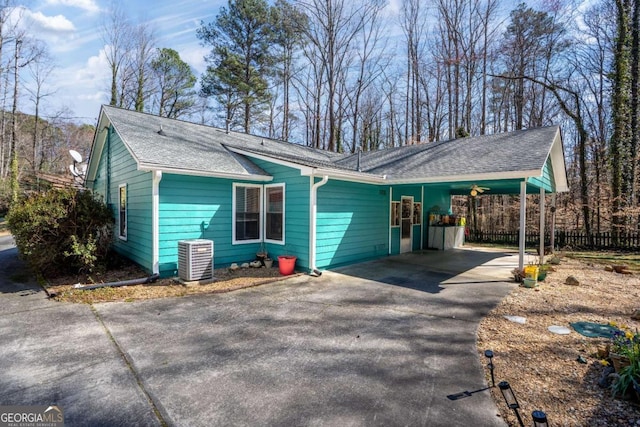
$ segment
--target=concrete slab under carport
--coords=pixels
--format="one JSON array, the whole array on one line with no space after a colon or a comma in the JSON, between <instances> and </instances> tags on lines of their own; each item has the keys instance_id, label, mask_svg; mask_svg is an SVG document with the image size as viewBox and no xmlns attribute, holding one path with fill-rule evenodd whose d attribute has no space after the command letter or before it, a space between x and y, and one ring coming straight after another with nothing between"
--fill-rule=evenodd
<instances>
[{"instance_id":1,"label":"concrete slab under carport","mask_svg":"<svg viewBox=\"0 0 640 427\"><path fill-rule=\"evenodd\" d=\"M484 373L476 352L476 332L479 321L512 287L509 271L518 260L512 255L465 250L401 255L330 271L317 278L303 276L231 293L128 303L96 304L96 310L132 364L143 385L169 425L309 425L313 426L416 425L441 426L463 425L504 426L487 391L475 393L466 398L453 401L446 396L486 387Z\"/></svg>"}]
</instances>

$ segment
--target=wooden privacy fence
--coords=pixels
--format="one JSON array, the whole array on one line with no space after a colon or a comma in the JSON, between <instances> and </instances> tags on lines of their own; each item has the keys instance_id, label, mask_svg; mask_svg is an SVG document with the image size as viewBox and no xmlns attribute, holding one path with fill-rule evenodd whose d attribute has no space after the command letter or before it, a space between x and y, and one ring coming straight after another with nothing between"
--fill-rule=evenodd
<instances>
[{"instance_id":1,"label":"wooden privacy fence","mask_svg":"<svg viewBox=\"0 0 640 427\"><path fill-rule=\"evenodd\" d=\"M562 231L558 230L555 234L555 248L561 248L603 250L603 249L614 250L640 250L640 232L626 233L620 233L616 242L612 232L593 233L590 239L586 233L579 231ZM515 246L519 245L519 231L513 231L506 232L500 231L469 231L466 237L467 242L501 244ZM527 232L525 239L525 247L539 248L539 234L535 232ZM550 246L550 233L545 233L545 246Z\"/></svg>"}]
</instances>

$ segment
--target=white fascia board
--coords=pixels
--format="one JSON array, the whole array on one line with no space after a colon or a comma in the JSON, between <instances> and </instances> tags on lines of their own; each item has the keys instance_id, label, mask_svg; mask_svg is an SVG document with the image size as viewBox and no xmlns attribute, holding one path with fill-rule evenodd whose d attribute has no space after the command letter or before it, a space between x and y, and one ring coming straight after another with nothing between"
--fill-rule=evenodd
<instances>
[{"instance_id":1,"label":"white fascia board","mask_svg":"<svg viewBox=\"0 0 640 427\"><path fill-rule=\"evenodd\" d=\"M87 172L85 176L84 185L86 188L87 183L95 181L99 163L108 133L107 129L111 124L109 119L101 108L99 119L96 127L89 157L89 163L87 167Z\"/></svg>"},{"instance_id":2,"label":"white fascia board","mask_svg":"<svg viewBox=\"0 0 640 427\"><path fill-rule=\"evenodd\" d=\"M328 175L331 179L337 180L371 184L388 184L388 181L385 176L366 174L326 168L313 168L311 174L311 175L320 176Z\"/></svg>"},{"instance_id":3,"label":"white fascia board","mask_svg":"<svg viewBox=\"0 0 640 427\"><path fill-rule=\"evenodd\" d=\"M274 158L267 155L255 153L256 152L247 151L233 147L223 144L226 149L232 152L249 157L253 157L258 159L279 165L284 166L291 168L300 170L301 175L305 176L312 175L314 168L302 165L292 162Z\"/></svg>"},{"instance_id":4,"label":"white fascia board","mask_svg":"<svg viewBox=\"0 0 640 427\"><path fill-rule=\"evenodd\" d=\"M522 171L499 172L478 174L440 176L420 178L401 179L388 179L385 183L392 184L431 184L455 182L468 181L482 181L508 179L527 179L533 177L538 177L542 176L542 170L538 169Z\"/></svg>"},{"instance_id":5,"label":"white fascia board","mask_svg":"<svg viewBox=\"0 0 640 427\"><path fill-rule=\"evenodd\" d=\"M166 173L181 175L199 176L246 181L252 181L269 182L273 180L273 176L259 175L250 175L214 172L207 172L187 169L166 167L157 165L147 164L139 164L137 170L148 172L157 170Z\"/></svg>"},{"instance_id":6,"label":"white fascia board","mask_svg":"<svg viewBox=\"0 0 640 427\"><path fill-rule=\"evenodd\" d=\"M560 129L559 126L549 154L553 168L556 192L568 192L569 190L568 181L566 171L566 165L561 137Z\"/></svg>"},{"instance_id":7,"label":"white fascia board","mask_svg":"<svg viewBox=\"0 0 640 427\"><path fill-rule=\"evenodd\" d=\"M302 176L322 176L326 175L333 179L363 183L381 184L386 182L385 176L377 176L373 175L328 168L320 168L303 165L293 162L275 158L270 156L240 149L234 147L224 146L229 150L235 153L251 157L299 170Z\"/></svg>"}]
</instances>

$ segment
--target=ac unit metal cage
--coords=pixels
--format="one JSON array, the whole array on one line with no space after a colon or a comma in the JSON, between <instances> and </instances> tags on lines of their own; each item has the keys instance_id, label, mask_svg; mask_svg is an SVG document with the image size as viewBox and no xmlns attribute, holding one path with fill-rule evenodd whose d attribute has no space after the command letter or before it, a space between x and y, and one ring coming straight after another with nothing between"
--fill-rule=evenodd
<instances>
[{"instance_id":1,"label":"ac unit metal cage","mask_svg":"<svg viewBox=\"0 0 640 427\"><path fill-rule=\"evenodd\" d=\"M214 242L210 240L200 239L184 240L178 242L178 272L179 278L185 281L192 281L212 279L214 266L213 262L214 248Z\"/></svg>"}]
</instances>

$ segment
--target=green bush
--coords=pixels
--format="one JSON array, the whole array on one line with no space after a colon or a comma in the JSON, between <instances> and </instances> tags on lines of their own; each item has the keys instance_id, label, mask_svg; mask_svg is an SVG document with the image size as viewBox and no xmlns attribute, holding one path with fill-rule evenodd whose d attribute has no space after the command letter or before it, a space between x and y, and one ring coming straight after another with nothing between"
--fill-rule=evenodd
<instances>
[{"instance_id":1,"label":"green bush","mask_svg":"<svg viewBox=\"0 0 640 427\"><path fill-rule=\"evenodd\" d=\"M90 273L105 267L113 230L113 216L109 208L87 191L72 189L53 189L48 191L33 194L23 201L15 204L10 209L6 218L9 228L14 236L19 252L34 269L43 275L52 276L65 273Z\"/></svg>"}]
</instances>

